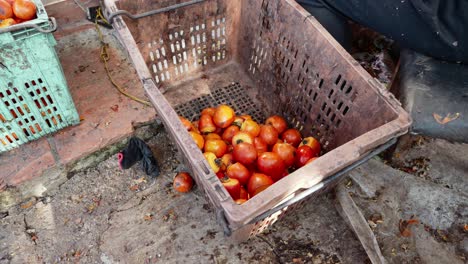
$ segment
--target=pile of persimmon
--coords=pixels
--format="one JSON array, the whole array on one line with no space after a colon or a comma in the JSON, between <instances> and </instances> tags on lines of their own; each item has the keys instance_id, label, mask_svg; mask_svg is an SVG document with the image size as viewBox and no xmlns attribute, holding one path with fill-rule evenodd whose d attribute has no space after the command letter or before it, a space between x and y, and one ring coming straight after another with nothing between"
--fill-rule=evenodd
<instances>
[{"instance_id":1,"label":"pile of persimmon","mask_svg":"<svg viewBox=\"0 0 468 264\"><path fill-rule=\"evenodd\" d=\"M182 117L179 118L197 145L202 151L210 166L237 204L241 204L256 195L295 170L313 161L319 156L321 149L320 143L313 137L303 137L297 129L287 127L287 123L283 117L276 115L267 118L263 125L255 121L248 115L236 116L235 112L230 106L220 105L215 108L206 108L202 110L199 120L192 122Z\"/></svg>"},{"instance_id":2,"label":"pile of persimmon","mask_svg":"<svg viewBox=\"0 0 468 264\"><path fill-rule=\"evenodd\" d=\"M9 26L31 20L36 18L36 11L37 9L35 3L29 0L0 0L0 28L4 28Z\"/></svg>"}]
</instances>

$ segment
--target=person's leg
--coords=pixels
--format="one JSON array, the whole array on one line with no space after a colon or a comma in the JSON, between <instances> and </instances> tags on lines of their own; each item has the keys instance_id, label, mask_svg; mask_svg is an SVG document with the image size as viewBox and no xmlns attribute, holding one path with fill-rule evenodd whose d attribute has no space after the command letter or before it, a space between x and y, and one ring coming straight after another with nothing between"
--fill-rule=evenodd
<instances>
[{"instance_id":1,"label":"person's leg","mask_svg":"<svg viewBox=\"0 0 468 264\"><path fill-rule=\"evenodd\" d=\"M349 51L351 47L351 31L347 21L347 18L327 6L320 0L298 0L297 2L300 4L324 26L327 30L345 49Z\"/></svg>"},{"instance_id":2,"label":"person's leg","mask_svg":"<svg viewBox=\"0 0 468 264\"><path fill-rule=\"evenodd\" d=\"M306 8L308 3L320 3L333 11L341 14L358 23L373 29L397 41L402 47L414 50L439 59L468 63L468 39L466 29L468 26L468 1L464 0L453 0L449 1L443 0L370 0L303 0L298 2L303 4ZM316 18L320 21L320 17Z\"/></svg>"}]
</instances>

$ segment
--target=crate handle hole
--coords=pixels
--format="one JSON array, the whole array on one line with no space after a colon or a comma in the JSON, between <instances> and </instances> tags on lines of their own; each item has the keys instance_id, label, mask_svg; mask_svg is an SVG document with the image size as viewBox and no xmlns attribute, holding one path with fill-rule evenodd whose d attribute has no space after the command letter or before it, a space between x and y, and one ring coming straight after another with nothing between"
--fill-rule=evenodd
<instances>
[{"instance_id":1,"label":"crate handle hole","mask_svg":"<svg viewBox=\"0 0 468 264\"><path fill-rule=\"evenodd\" d=\"M10 109L10 113L12 114L13 118L17 118L18 117L16 113L13 109Z\"/></svg>"},{"instance_id":2,"label":"crate handle hole","mask_svg":"<svg viewBox=\"0 0 468 264\"><path fill-rule=\"evenodd\" d=\"M50 95L47 95L47 98L51 105L52 104L54 103Z\"/></svg>"},{"instance_id":3,"label":"crate handle hole","mask_svg":"<svg viewBox=\"0 0 468 264\"><path fill-rule=\"evenodd\" d=\"M25 127L24 129L23 127L23 132L28 138L30 135Z\"/></svg>"},{"instance_id":4,"label":"crate handle hole","mask_svg":"<svg viewBox=\"0 0 468 264\"><path fill-rule=\"evenodd\" d=\"M346 115L348 113L349 109L349 108L350 107L346 106L343 111L343 115Z\"/></svg>"},{"instance_id":5,"label":"crate handle hole","mask_svg":"<svg viewBox=\"0 0 468 264\"><path fill-rule=\"evenodd\" d=\"M335 82L335 85L338 85L339 81L340 83L341 78L341 74L339 74Z\"/></svg>"}]
</instances>

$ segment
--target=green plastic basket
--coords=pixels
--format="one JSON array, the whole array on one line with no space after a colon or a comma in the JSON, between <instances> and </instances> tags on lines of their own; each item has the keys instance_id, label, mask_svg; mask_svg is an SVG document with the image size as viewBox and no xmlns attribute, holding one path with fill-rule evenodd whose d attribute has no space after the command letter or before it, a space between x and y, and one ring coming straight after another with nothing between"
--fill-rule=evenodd
<instances>
[{"instance_id":1,"label":"green plastic basket","mask_svg":"<svg viewBox=\"0 0 468 264\"><path fill-rule=\"evenodd\" d=\"M37 6L37 19L13 26L13 31L0 33L0 153L59 130L68 126L78 124L79 117L68 88L60 62L54 48L56 42L51 32L56 28L54 19L48 17L43 5L39 0L34 0Z\"/></svg>"}]
</instances>

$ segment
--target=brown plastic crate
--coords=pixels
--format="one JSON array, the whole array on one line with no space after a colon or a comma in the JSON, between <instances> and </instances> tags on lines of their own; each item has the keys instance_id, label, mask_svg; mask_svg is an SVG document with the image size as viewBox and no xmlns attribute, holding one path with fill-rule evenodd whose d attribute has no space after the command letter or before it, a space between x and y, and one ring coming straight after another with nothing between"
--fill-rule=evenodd
<instances>
[{"instance_id":1,"label":"brown plastic crate","mask_svg":"<svg viewBox=\"0 0 468 264\"><path fill-rule=\"evenodd\" d=\"M397 137L407 132L411 120L399 103L380 83L369 75L328 33L317 21L293 0L207 0L199 3L134 21L117 17L114 21L114 26L122 43L126 47L151 101L183 155L187 165L191 170L199 187L203 189L215 208L226 233L232 231L235 238L241 241L261 232L276 221L279 217L318 193L332 188L342 177L346 171L374 155ZM174 108L187 117L195 119L199 109L220 103L230 103L237 111L246 111L260 119L271 114L282 114L291 125L301 130L303 135L312 135L320 139L325 153L319 159L284 178L242 205L236 205L207 164L202 154L183 127ZM172 5L179 1L119 0L105 0L106 16L120 8L134 14Z\"/></svg>"}]
</instances>

